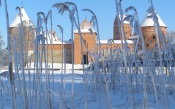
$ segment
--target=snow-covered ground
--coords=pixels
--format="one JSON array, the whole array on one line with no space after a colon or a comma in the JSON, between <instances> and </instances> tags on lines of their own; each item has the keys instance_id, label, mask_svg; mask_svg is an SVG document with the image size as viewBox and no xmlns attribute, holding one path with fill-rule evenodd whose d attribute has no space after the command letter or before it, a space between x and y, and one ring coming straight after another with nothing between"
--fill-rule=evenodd
<instances>
[{"instance_id":1,"label":"snow-covered ground","mask_svg":"<svg viewBox=\"0 0 175 109\"><path fill-rule=\"evenodd\" d=\"M62 71L60 70L55 70L47 72L43 69L42 73L35 74L37 73L33 70L29 70L31 71L26 70L25 77L25 87L23 81L23 73L14 74L15 86L15 103L12 99L11 87L10 83L9 76L1 73L0 78L0 109L12 109L14 102L18 109L23 109L26 105L30 109L36 108L37 109L48 109L48 103L52 109L60 109L60 105L64 109L72 109L73 106L76 109L130 109L132 108L131 104L133 104L133 108L140 109L144 108L144 95L143 80L144 74L139 74L131 76L133 83L131 86L133 90L130 94L128 91L128 87L126 82L127 78L126 78L125 74L120 74L118 78L116 78L117 82L115 89L105 89L110 87L111 81L106 82L109 84L105 84L105 80L99 83L95 83L96 79L94 77L94 72L87 69L83 72L82 70L74 70L73 69L74 75L72 74L71 65L66 65L68 69ZM167 84L166 95L159 85L159 91L163 91L159 95L158 103L156 104L155 96L152 84L148 84L151 82L151 77L147 83L147 105L148 109L164 109L162 108L170 109L174 109L175 105L174 100L174 91L168 89L170 84ZM57 68L61 66L58 64L53 66ZM82 66L75 65L78 69ZM170 78L165 76L165 81ZM110 78L112 76L109 74L106 75ZM102 79L105 74L102 75ZM161 77L158 76L157 79ZM84 77L86 79L84 82ZM130 99L132 95L132 100Z\"/></svg>"},{"instance_id":2,"label":"snow-covered ground","mask_svg":"<svg viewBox=\"0 0 175 109\"><path fill-rule=\"evenodd\" d=\"M53 63L53 69L61 69L61 65L62 65L61 63ZM83 69L83 68L82 64L74 64L74 69L76 70L79 69L77 70ZM68 70L71 69L72 69L72 64L67 63L67 64L64 65L63 63L63 68L63 70L65 65L67 70L68 68ZM34 67L34 63L33 62L30 64L28 64L28 68L29 67L31 66L32 70ZM52 63L48 63L48 68L52 68ZM45 64L43 62L42 67L43 68L45 68ZM85 67L88 67L90 65L86 64L85 63ZM27 66L26 67L27 69Z\"/></svg>"}]
</instances>

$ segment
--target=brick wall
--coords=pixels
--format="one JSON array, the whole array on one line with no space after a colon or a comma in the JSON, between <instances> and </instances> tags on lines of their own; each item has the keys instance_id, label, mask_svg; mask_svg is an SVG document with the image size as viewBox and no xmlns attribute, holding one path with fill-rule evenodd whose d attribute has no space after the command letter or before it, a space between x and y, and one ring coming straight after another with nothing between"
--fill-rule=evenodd
<instances>
[{"instance_id":1,"label":"brick wall","mask_svg":"<svg viewBox=\"0 0 175 109\"><path fill-rule=\"evenodd\" d=\"M53 47L53 62L56 63L61 63L62 61L62 45L60 44L54 44ZM66 56L66 64L67 63L72 63L72 57L71 53L72 55L71 50L71 44L64 44L63 49L64 47L63 52L63 59L64 57L65 56ZM49 51L48 56L49 57L48 60L50 62L52 62L52 52L51 54L52 46L50 45L45 45L45 48L48 49L48 53ZM64 54L64 51L66 51L66 55ZM40 47L41 49L41 44Z\"/></svg>"},{"instance_id":2,"label":"brick wall","mask_svg":"<svg viewBox=\"0 0 175 109\"><path fill-rule=\"evenodd\" d=\"M154 49L157 45L157 41L156 34L154 30L154 27L152 26L148 27L144 27L140 28L142 29L142 31L145 43L145 46L147 50L152 49ZM164 27L160 27L161 30L163 35L165 36L166 34L166 28ZM159 46L162 46L161 40L160 43L161 45Z\"/></svg>"},{"instance_id":3,"label":"brick wall","mask_svg":"<svg viewBox=\"0 0 175 109\"><path fill-rule=\"evenodd\" d=\"M74 56L74 63L79 64L83 63L82 62L81 48L80 37L78 33L75 33L74 36L74 53L75 51ZM91 51L94 47L95 49L96 39L96 33L92 33L94 34L92 35L89 33L82 33L82 36L86 45L87 48L89 48L87 49ZM87 57L88 62L90 62L90 58L88 53L85 48L85 46L83 46L83 52L84 56L88 56Z\"/></svg>"},{"instance_id":4,"label":"brick wall","mask_svg":"<svg viewBox=\"0 0 175 109\"><path fill-rule=\"evenodd\" d=\"M118 31L119 27L118 25L117 16L114 22L113 29L113 40L121 40L120 38L119 29ZM129 39L131 35L132 31L130 24L128 24L124 23L124 29L126 37L126 39ZM125 38L123 37L122 37L123 39Z\"/></svg>"}]
</instances>

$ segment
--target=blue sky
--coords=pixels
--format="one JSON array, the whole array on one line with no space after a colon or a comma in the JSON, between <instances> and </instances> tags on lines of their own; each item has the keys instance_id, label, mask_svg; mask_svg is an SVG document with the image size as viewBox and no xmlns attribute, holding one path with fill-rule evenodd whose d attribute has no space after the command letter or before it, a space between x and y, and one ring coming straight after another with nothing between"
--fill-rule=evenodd
<instances>
[{"instance_id":1,"label":"blue sky","mask_svg":"<svg viewBox=\"0 0 175 109\"><path fill-rule=\"evenodd\" d=\"M57 31L57 35L60 36L60 34L56 26L58 24L62 26L64 30L64 39L66 40L70 39L71 35L70 33L71 31L71 27L67 12L66 12L62 15L58 14L57 10L54 8L52 8L52 5L56 3L64 2L71 1L69 2L74 2L77 6L79 11L80 23L86 18L90 21L91 16L90 14L86 12L86 13L81 10L82 9L87 8L93 10L96 15L98 20L101 39L106 40L113 37L113 24L116 14L116 9L115 0L7 0L8 6L9 17L10 21L9 23L11 24L15 17L18 12L16 9L17 6L22 6L22 2L25 9L29 17L34 23L36 25L37 18L36 14L39 12L44 12L46 15L50 8L53 12L53 29ZM173 30L174 32L175 26L175 15L173 11L175 10L175 0L153 0L153 3L156 10L163 21L167 26L169 31ZM140 23L142 22L146 14L146 10L149 8L150 4L147 0L123 0L122 5L123 10L130 6L134 6L137 9L140 21ZM0 30L2 35L5 42L6 44L6 21L5 17L4 0L2 0L2 5L0 8L0 14L1 18L0 23Z\"/></svg>"}]
</instances>

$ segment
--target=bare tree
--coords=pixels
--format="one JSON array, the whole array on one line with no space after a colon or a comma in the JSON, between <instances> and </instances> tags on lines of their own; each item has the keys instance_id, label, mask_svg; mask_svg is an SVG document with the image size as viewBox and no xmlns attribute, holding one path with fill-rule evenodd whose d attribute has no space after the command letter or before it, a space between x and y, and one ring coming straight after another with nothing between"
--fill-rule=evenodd
<instances>
[{"instance_id":1,"label":"bare tree","mask_svg":"<svg viewBox=\"0 0 175 109\"><path fill-rule=\"evenodd\" d=\"M169 40L171 44L175 44L175 31L168 31L167 34L166 39L168 42Z\"/></svg>"},{"instance_id":2,"label":"bare tree","mask_svg":"<svg viewBox=\"0 0 175 109\"><path fill-rule=\"evenodd\" d=\"M31 26L28 26L29 24L28 25L26 21L23 21L23 27L25 39L24 39L26 43L22 43L24 44L23 45L25 44L26 46L27 47L25 48L28 52L29 51L34 49L34 43L33 45L34 41L34 38L35 28ZM12 40L11 46L13 46L14 41L14 37L16 37L17 43L17 50L19 50L19 42L20 28L19 26L11 28L10 27L10 32L11 42Z\"/></svg>"},{"instance_id":3,"label":"bare tree","mask_svg":"<svg viewBox=\"0 0 175 109\"><path fill-rule=\"evenodd\" d=\"M2 45L6 45L5 44L2 38L4 37L1 35L1 32L0 34L0 55L1 53L0 60L0 66L3 66L8 64L8 55L7 50L2 48L4 46Z\"/></svg>"},{"instance_id":4,"label":"bare tree","mask_svg":"<svg viewBox=\"0 0 175 109\"><path fill-rule=\"evenodd\" d=\"M2 41L2 36L0 32L0 49L2 49L2 45L4 45L5 44L3 40Z\"/></svg>"}]
</instances>

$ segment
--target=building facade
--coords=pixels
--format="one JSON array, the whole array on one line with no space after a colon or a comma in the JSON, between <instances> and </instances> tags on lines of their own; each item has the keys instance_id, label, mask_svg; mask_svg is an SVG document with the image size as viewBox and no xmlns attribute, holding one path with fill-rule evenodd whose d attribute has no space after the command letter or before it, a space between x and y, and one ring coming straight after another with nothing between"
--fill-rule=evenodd
<instances>
[{"instance_id":1,"label":"building facade","mask_svg":"<svg viewBox=\"0 0 175 109\"><path fill-rule=\"evenodd\" d=\"M154 49L157 45L157 39L155 30L155 26L153 25L155 25L152 16L151 18L151 13L147 13L141 25L141 28L145 43L145 46L147 50ZM165 40L166 32L167 27L161 19L159 15L156 13L158 20L158 22L160 26L161 34L160 32L158 37L159 37L160 46L162 47L162 44L160 39L161 37L160 35L162 34L163 39Z\"/></svg>"},{"instance_id":2,"label":"building facade","mask_svg":"<svg viewBox=\"0 0 175 109\"><path fill-rule=\"evenodd\" d=\"M23 45L27 51L33 51L34 47L34 44L33 44L35 37L35 27L33 23L29 18L24 8L22 6L21 11L22 15L21 16L23 25L21 25L20 15L18 13L16 16L14 20L11 24L9 28L10 33L11 43L10 43L12 47L11 47L13 51L14 48L13 47L15 43L13 42L16 42L17 50L18 52L19 50L19 48L20 44L19 46L20 39L20 35L23 35L23 42L24 42L26 46L25 47L23 43ZM24 31L21 31L22 30Z\"/></svg>"},{"instance_id":3,"label":"building facade","mask_svg":"<svg viewBox=\"0 0 175 109\"><path fill-rule=\"evenodd\" d=\"M74 30L74 38L72 42L72 40L66 41L62 41L57 37L55 32L52 29L48 34L49 37L53 36L52 37L52 41L47 37L44 45L45 49L49 51L48 56L49 54L49 61L50 63L52 59L51 56L53 55L54 60L52 61L55 63L59 63L63 61L62 59L66 59L65 62L70 63L80 64L84 62L86 64L94 60L92 56L89 54L93 54L95 52L99 52L99 45L101 48L101 52L105 58L109 55L109 49L112 50L116 50L117 48L121 50L123 49L123 47L122 43L126 43L123 40L123 35L121 40L119 32L118 20L121 23L120 17L116 15L113 26L113 39L105 40L100 40L100 46L99 43L97 45L97 35L98 35L94 29L93 31L92 24L85 19L81 24L80 27L81 35L78 30ZM152 18L151 18L149 13L148 13L142 23L141 26L142 33L144 38L145 44L147 50L152 49L154 49L157 43L156 38L156 34L154 31L154 23ZM21 11L23 15L22 19L26 26L24 27L24 31L26 34L26 42L28 43L30 42L29 46L26 48L30 51L34 50L35 29L35 27L27 15L24 9L25 8L21 8ZM131 52L132 53L134 49L135 45L135 43L132 38L134 37L132 34L132 29L129 22L125 21L124 22L124 29L123 33L125 33L126 37L127 47ZM15 36L16 37L19 38L19 29L20 19L18 14L15 19L10 26L10 35L13 40ZM166 33L166 26L161 19L157 13L157 15L158 19L162 33L165 37ZM28 32L30 26L31 30L31 27L33 32ZM41 42L40 46L40 50L41 49L43 45ZM49 52L53 50L53 54L50 53L52 52ZM72 62L72 57L73 55L73 61L75 62ZM128 16L126 15L125 14L124 18ZM72 55L72 50L73 50L73 54ZM48 35L43 35L46 36Z\"/></svg>"},{"instance_id":4,"label":"building facade","mask_svg":"<svg viewBox=\"0 0 175 109\"><path fill-rule=\"evenodd\" d=\"M114 23L113 26L114 24L113 29L113 40L121 40L119 32L119 28L118 19L121 25L121 22L122 24L120 16L116 16L115 21L114 19ZM132 33L132 29L129 22L127 21L125 21L123 22L124 26L124 30L126 37L127 41L129 39ZM128 16L126 15L123 17L123 19ZM124 40L124 37L121 38ZM122 28L121 26L120 28Z\"/></svg>"}]
</instances>

